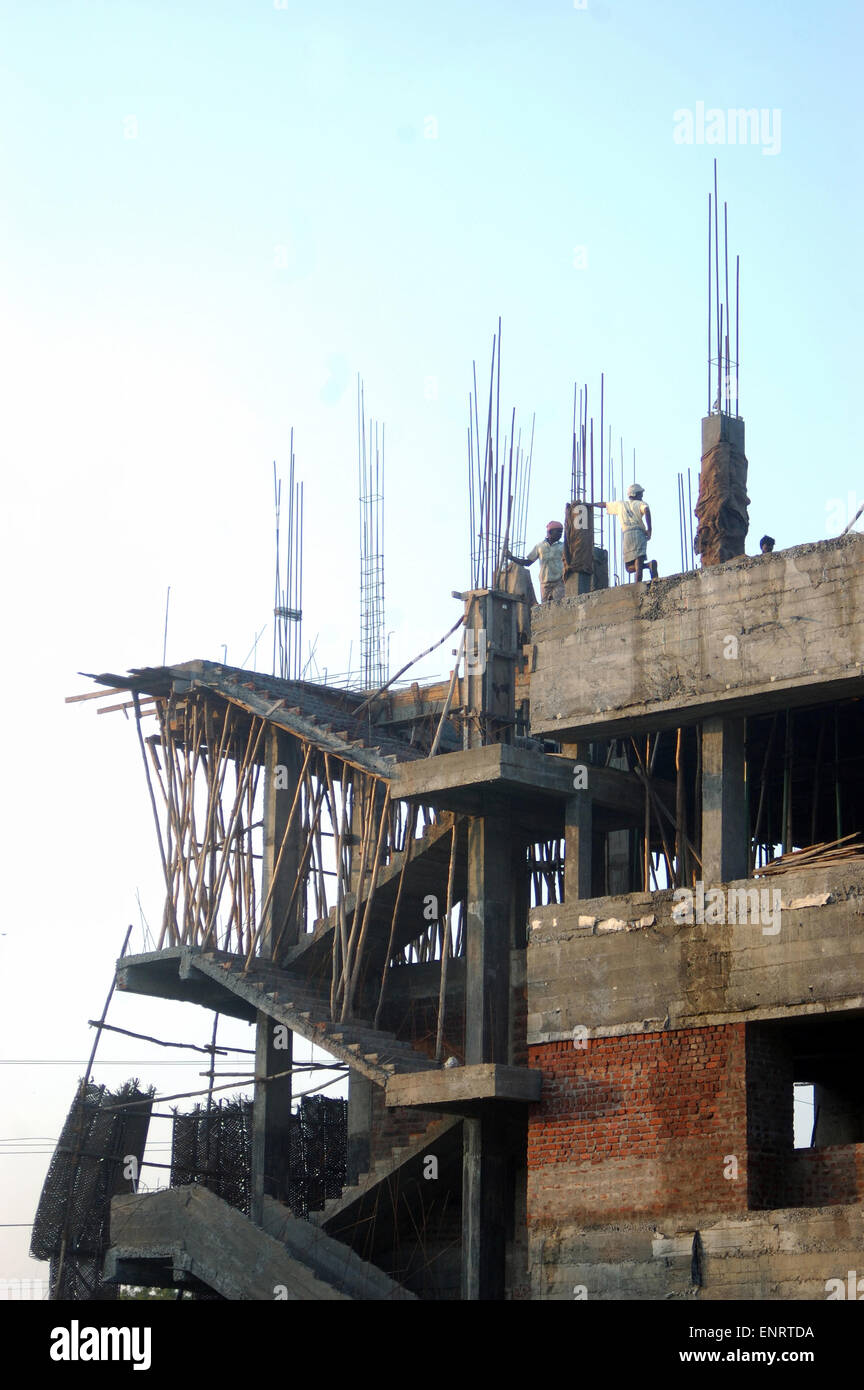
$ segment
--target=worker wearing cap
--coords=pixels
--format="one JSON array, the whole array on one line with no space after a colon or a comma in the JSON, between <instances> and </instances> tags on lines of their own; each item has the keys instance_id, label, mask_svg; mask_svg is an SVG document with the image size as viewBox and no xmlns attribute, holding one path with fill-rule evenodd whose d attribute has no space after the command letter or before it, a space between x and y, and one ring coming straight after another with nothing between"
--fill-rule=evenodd
<instances>
[{"instance_id":1,"label":"worker wearing cap","mask_svg":"<svg viewBox=\"0 0 864 1390\"><path fill-rule=\"evenodd\" d=\"M623 500L595 503L618 519L622 529L622 546L625 569L636 576L636 582L641 582L643 569L648 568L651 579L656 579L658 575L656 560L649 563L647 556L647 543L652 533L651 513L649 507L643 500L644 488L636 482L627 489L627 498Z\"/></svg>"},{"instance_id":2,"label":"worker wearing cap","mask_svg":"<svg viewBox=\"0 0 864 1390\"><path fill-rule=\"evenodd\" d=\"M563 525L557 521L550 521L546 527L546 539L538 543L524 559L514 555L508 549L507 558L520 565L528 566L540 559L540 581L543 604L564 599L563 566Z\"/></svg>"}]
</instances>

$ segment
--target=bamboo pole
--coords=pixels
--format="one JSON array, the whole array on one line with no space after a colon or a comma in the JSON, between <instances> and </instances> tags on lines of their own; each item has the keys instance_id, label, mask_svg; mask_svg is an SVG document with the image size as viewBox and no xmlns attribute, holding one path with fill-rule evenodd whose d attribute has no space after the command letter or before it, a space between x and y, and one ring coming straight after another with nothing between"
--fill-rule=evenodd
<instances>
[{"instance_id":1,"label":"bamboo pole","mask_svg":"<svg viewBox=\"0 0 864 1390\"><path fill-rule=\"evenodd\" d=\"M241 766L237 771L238 788L228 826L225 832L225 846L222 852L218 876L209 907L208 916L201 944L202 948L206 946L213 931L230 860L230 843L233 837L242 805L242 778L246 769L256 756L266 725L266 720L253 718L250 722L249 732ZM253 736L257 721L258 726L253 745Z\"/></svg>"},{"instance_id":2,"label":"bamboo pole","mask_svg":"<svg viewBox=\"0 0 864 1390\"><path fill-rule=\"evenodd\" d=\"M433 742L428 755L430 758L436 755L451 706L458 677L459 668L464 649L467 630L464 626L447 694L439 723L437 727Z\"/></svg>"},{"instance_id":3,"label":"bamboo pole","mask_svg":"<svg viewBox=\"0 0 864 1390\"><path fill-rule=\"evenodd\" d=\"M363 822L359 868L354 894L354 909L351 928L347 935L342 954L340 977L336 989L336 999L341 994L343 1002L343 1010L340 1016L344 1019L344 1002L346 998L354 945L356 939L357 919L365 880L376 790L376 782L362 775L359 782L360 802L360 812ZM356 778L352 785L352 822L356 809L358 784ZM353 878L353 843L349 851L349 872Z\"/></svg>"},{"instance_id":4,"label":"bamboo pole","mask_svg":"<svg viewBox=\"0 0 864 1390\"><path fill-rule=\"evenodd\" d=\"M307 873L314 842L314 831L319 819L323 801L323 788L318 789L312 809L312 816L299 866L288 903L271 956L271 958L276 959L283 935L290 921L300 887ZM307 800L311 793L311 785L307 792Z\"/></svg>"},{"instance_id":5,"label":"bamboo pole","mask_svg":"<svg viewBox=\"0 0 864 1390\"><path fill-rule=\"evenodd\" d=\"M253 933L244 969L248 970L256 946L263 930L264 920L274 893L279 871L293 826L294 820L301 797L305 774L312 752L312 745L307 743L303 762L279 850L273 867L268 886L258 917L258 923Z\"/></svg>"},{"instance_id":6,"label":"bamboo pole","mask_svg":"<svg viewBox=\"0 0 864 1390\"><path fill-rule=\"evenodd\" d=\"M754 869L762 821L762 817L765 801L767 771L778 718L778 714L774 713L762 765L760 777L760 788L756 819L750 855L750 870Z\"/></svg>"},{"instance_id":7,"label":"bamboo pole","mask_svg":"<svg viewBox=\"0 0 864 1390\"><path fill-rule=\"evenodd\" d=\"M376 891L387 820L387 809L389 805L391 790L388 782L385 792L385 800L380 817L379 828L369 888L361 928L357 936L357 911L356 907L351 939L349 939L349 969L347 975L342 1014L343 1021L350 1016L363 959L363 954L374 895ZM356 934L356 945L352 950L352 944ZM359 908L359 889L357 904ZM373 795L370 804L374 803Z\"/></svg>"},{"instance_id":8,"label":"bamboo pole","mask_svg":"<svg viewBox=\"0 0 864 1390\"><path fill-rule=\"evenodd\" d=\"M156 827L160 855L167 892L166 915L163 919L163 924L156 950L162 950L166 928L173 918L173 931L175 939L177 935L176 909L173 902L171 886L161 829L147 758L146 750L141 729L140 702L137 692L133 692L133 703L135 708L136 728L144 766L150 801Z\"/></svg>"},{"instance_id":9,"label":"bamboo pole","mask_svg":"<svg viewBox=\"0 0 864 1390\"><path fill-rule=\"evenodd\" d=\"M417 817L417 806L412 804L409 809L406 822L405 844L396 897L392 916L387 948L384 959L379 997L374 1018L374 1027L378 1028L383 1005L401 902L405 880L414 845L414 833Z\"/></svg>"},{"instance_id":10,"label":"bamboo pole","mask_svg":"<svg viewBox=\"0 0 864 1390\"><path fill-rule=\"evenodd\" d=\"M450 917L452 909L457 849L457 834L460 820L456 817L453 824L448 875L446 906L441 935L441 965L435 1057L440 1062L442 1055L446 1000L447 974L447 964L450 952Z\"/></svg>"}]
</instances>

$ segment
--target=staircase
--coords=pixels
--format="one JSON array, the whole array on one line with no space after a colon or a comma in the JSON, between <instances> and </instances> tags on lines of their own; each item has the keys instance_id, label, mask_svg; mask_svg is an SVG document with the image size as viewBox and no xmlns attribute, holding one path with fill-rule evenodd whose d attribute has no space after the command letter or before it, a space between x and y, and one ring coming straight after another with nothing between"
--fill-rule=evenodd
<instances>
[{"instance_id":1,"label":"staircase","mask_svg":"<svg viewBox=\"0 0 864 1390\"><path fill-rule=\"evenodd\" d=\"M216 951L190 954L188 968L206 975L272 1018L326 1051L381 1087L395 1074L437 1069L439 1064L390 1032L376 1029L363 1021L335 1022L330 1018L330 999L307 981L271 965L254 963L247 970L240 958Z\"/></svg>"},{"instance_id":2,"label":"staircase","mask_svg":"<svg viewBox=\"0 0 864 1390\"><path fill-rule=\"evenodd\" d=\"M393 941L393 950L398 951L418 934L417 922L423 924L423 908L426 895L436 895L440 902L446 893L453 816L445 812L413 841L403 883L399 919L402 925ZM396 853L380 870L370 916L367 949L380 967L389 942L393 909L406 856L407 850ZM333 933L338 929L338 912L334 905L327 916L285 953L285 964L291 969L301 967L305 972L313 974L322 969L331 956ZM454 883L454 897L458 899L464 892L467 872L467 852L464 832L457 836L457 853ZM350 893L344 899L345 918L349 931L355 913L364 911L368 897L368 881L362 894Z\"/></svg>"},{"instance_id":3,"label":"staircase","mask_svg":"<svg viewBox=\"0 0 864 1390\"><path fill-rule=\"evenodd\" d=\"M264 1230L200 1184L152 1193L115 1196L111 1206L111 1245L106 1258L106 1277L109 1282L211 1290L228 1300L255 1301L413 1300L413 1295L344 1245L293 1216L276 1202L265 1201Z\"/></svg>"},{"instance_id":4,"label":"staircase","mask_svg":"<svg viewBox=\"0 0 864 1390\"><path fill-rule=\"evenodd\" d=\"M361 1175L359 1182L344 1189L339 1197L328 1201L322 1211L310 1214L310 1220L320 1227L327 1228L344 1226L347 1222L355 1225L365 1201L371 1196L377 1196L375 1190L398 1174L400 1186L414 1178L422 1182L422 1167L428 1155L440 1157L444 1148L452 1148L461 1135L462 1118L457 1115L434 1119L424 1130L409 1135L407 1144L393 1147L388 1155L377 1160L369 1171Z\"/></svg>"}]
</instances>

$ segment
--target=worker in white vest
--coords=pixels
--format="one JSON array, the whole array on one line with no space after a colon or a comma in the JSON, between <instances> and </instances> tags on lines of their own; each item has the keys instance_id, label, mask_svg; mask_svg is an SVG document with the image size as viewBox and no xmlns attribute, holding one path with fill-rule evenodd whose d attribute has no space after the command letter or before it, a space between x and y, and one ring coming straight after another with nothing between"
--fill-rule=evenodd
<instances>
[{"instance_id":1,"label":"worker in white vest","mask_svg":"<svg viewBox=\"0 0 864 1390\"><path fill-rule=\"evenodd\" d=\"M648 568L651 580L658 577L657 562L647 560L647 544L652 534L651 510L643 500L644 488L636 482L628 488L626 499L622 500L596 503L618 519L622 530L622 544L624 564L628 573L635 574L636 582L641 582L643 569Z\"/></svg>"},{"instance_id":2,"label":"worker in white vest","mask_svg":"<svg viewBox=\"0 0 864 1390\"><path fill-rule=\"evenodd\" d=\"M546 530L546 538L534 546L527 557L521 559L507 550L506 557L519 565L528 566L540 559L539 577L543 603L549 603L563 599L565 595L563 577L563 525L557 521L549 521Z\"/></svg>"}]
</instances>

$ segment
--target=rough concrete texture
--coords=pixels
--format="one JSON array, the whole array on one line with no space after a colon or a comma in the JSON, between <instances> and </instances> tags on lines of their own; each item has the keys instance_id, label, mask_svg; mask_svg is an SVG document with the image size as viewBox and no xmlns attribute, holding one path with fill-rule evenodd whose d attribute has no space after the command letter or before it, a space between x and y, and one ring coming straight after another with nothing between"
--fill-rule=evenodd
<instances>
[{"instance_id":1,"label":"rough concrete texture","mask_svg":"<svg viewBox=\"0 0 864 1390\"><path fill-rule=\"evenodd\" d=\"M864 865L840 864L830 869L797 870L774 878L743 880L722 887L735 894L736 917L740 914L738 891L780 892L780 931L774 932L776 898L759 899L759 921L684 924L673 919L673 891L588 900L531 909L527 960L528 1043L533 1044L571 1038L575 1027L587 1028L591 1036L807 1014L864 1007Z\"/></svg>"},{"instance_id":2,"label":"rough concrete texture","mask_svg":"<svg viewBox=\"0 0 864 1390\"><path fill-rule=\"evenodd\" d=\"M318 1278L279 1242L202 1186L176 1188L150 1194L123 1195L111 1201L111 1243L116 1256L140 1261L172 1261L175 1269L191 1275L227 1299L245 1301L331 1301L349 1298L330 1283Z\"/></svg>"},{"instance_id":3,"label":"rough concrete texture","mask_svg":"<svg viewBox=\"0 0 864 1390\"><path fill-rule=\"evenodd\" d=\"M653 582L618 586L533 610L532 635L537 659L531 678L531 733L571 739L667 726L717 713L778 702L804 703L822 695L864 692L864 626L858 619L864 605L864 535L852 533L844 537L748 558Z\"/></svg>"},{"instance_id":4,"label":"rough concrete texture","mask_svg":"<svg viewBox=\"0 0 864 1390\"><path fill-rule=\"evenodd\" d=\"M540 1098L541 1079L540 1074L529 1069L492 1063L482 1063L445 1069L433 1073L408 1074L389 1080L386 1090L386 1105L393 1106L433 1107L446 1111L450 1105L458 1107L467 1102L492 1100L536 1101Z\"/></svg>"},{"instance_id":5,"label":"rough concrete texture","mask_svg":"<svg viewBox=\"0 0 864 1390\"><path fill-rule=\"evenodd\" d=\"M355 1300L364 1301L416 1301L415 1295L392 1280L386 1273L361 1258L347 1245L326 1235L317 1225L294 1217L288 1208L271 1198L265 1196L263 1206L263 1229L289 1251L291 1255L330 1283L338 1291Z\"/></svg>"},{"instance_id":6,"label":"rough concrete texture","mask_svg":"<svg viewBox=\"0 0 864 1390\"><path fill-rule=\"evenodd\" d=\"M705 1221L704 1214L688 1213L671 1220L586 1226L564 1221L532 1226L530 1244L530 1284L532 1300L662 1300L826 1300L828 1280L847 1280L849 1271L864 1275L864 1208L856 1205L814 1210L788 1208Z\"/></svg>"}]
</instances>

